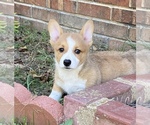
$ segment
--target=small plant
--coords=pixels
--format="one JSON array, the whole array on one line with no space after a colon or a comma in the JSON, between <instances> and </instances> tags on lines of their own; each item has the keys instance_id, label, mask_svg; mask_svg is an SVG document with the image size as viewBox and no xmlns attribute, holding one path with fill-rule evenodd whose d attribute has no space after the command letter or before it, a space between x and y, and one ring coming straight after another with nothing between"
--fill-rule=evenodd
<instances>
[{"instance_id":1,"label":"small plant","mask_svg":"<svg viewBox=\"0 0 150 125\"><path fill-rule=\"evenodd\" d=\"M1 21L0 19L0 32L4 32L7 26L7 23L5 21ZM1 13L0 13L1 16L3 14Z\"/></svg>"},{"instance_id":2,"label":"small plant","mask_svg":"<svg viewBox=\"0 0 150 125\"><path fill-rule=\"evenodd\" d=\"M20 25L19 21L14 21L14 28L15 32L19 32L19 30L18 30Z\"/></svg>"},{"instance_id":3,"label":"small plant","mask_svg":"<svg viewBox=\"0 0 150 125\"><path fill-rule=\"evenodd\" d=\"M14 120L12 125L28 125L27 119L28 118L24 117L20 119L16 118Z\"/></svg>"},{"instance_id":4,"label":"small plant","mask_svg":"<svg viewBox=\"0 0 150 125\"><path fill-rule=\"evenodd\" d=\"M131 47L131 49L137 50L136 49L136 43L131 41L129 38L125 43Z\"/></svg>"},{"instance_id":5,"label":"small plant","mask_svg":"<svg viewBox=\"0 0 150 125\"><path fill-rule=\"evenodd\" d=\"M64 122L65 123L59 124L62 125L73 125L73 119L69 119Z\"/></svg>"},{"instance_id":6,"label":"small plant","mask_svg":"<svg viewBox=\"0 0 150 125\"><path fill-rule=\"evenodd\" d=\"M146 49L150 50L150 43L148 42L146 42L142 40L141 41L137 41L137 45L140 46L144 47ZM138 50L138 47L137 48Z\"/></svg>"}]
</instances>

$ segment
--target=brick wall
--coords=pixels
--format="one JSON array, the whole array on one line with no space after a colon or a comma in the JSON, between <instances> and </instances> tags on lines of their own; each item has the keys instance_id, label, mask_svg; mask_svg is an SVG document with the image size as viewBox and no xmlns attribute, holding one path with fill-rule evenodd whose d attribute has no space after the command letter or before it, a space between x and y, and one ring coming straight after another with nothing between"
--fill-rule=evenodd
<instances>
[{"instance_id":1,"label":"brick wall","mask_svg":"<svg viewBox=\"0 0 150 125\"><path fill-rule=\"evenodd\" d=\"M107 44L110 48L114 49L117 46L123 45L123 42L129 39L132 41L136 41L136 27L135 29L136 21L136 14L135 10L136 6L136 1L134 0L15 0L15 12L17 13L16 18L16 19L21 21L19 22L25 22L25 20L29 20L34 27L41 29L47 29L47 24L50 19L56 19L61 25L65 31L76 31L80 30L84 23L89 19L93 19L94 21L95 28L94 33L94 42L99 42Z\"/></svg>"},{"instance_id":2,"label":"brick wall","mask_svg":"<svg viewBox=\"0 0 150 125\"><path fill-rule=\"evenodd\" d=\"M14 1L12 0L1 0L0 3L0 14L1 12L0 17L0 21L5 21L9 24L7 25L12 25L14 20Z\"/></svg>"},{"instance_id":3,"label":"brick wall","mask_svg":"<svg viewBox=\"0 0 150 125\"><path fill-rule=\"evenodd\" d=\"M137 25L137 39L138 43L143 42L143 40L146 44L150 44L150 1L148 0L137 0L137 11L136 15L137 19L136 21L137 23L136 27Z\"/></svg>"}]
</instances>

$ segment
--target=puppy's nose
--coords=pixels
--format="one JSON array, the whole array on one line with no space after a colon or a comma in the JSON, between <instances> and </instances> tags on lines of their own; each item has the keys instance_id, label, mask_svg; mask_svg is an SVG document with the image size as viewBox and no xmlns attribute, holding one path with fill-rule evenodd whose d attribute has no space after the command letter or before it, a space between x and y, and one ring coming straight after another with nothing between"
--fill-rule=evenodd
<instances>
[{"instance_id":1,"label":"puppy's nose","mask_svg":"<svg viewBox=\"0 0 150 125\"><path fill-rule=\"evenodd\" d=\"M71 60L67 59L65 59L64 62L63 62L66 67L70 66L71 62Z\"/></svg>"}]
</instances>

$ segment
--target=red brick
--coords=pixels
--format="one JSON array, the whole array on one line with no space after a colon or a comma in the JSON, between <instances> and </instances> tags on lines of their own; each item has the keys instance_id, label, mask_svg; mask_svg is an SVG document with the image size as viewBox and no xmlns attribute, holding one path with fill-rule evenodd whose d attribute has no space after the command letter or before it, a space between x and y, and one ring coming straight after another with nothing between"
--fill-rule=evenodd
<instances>
[{"instance_id":1,"label":"red brick","mask_svg":"<svg viewBox=\"0 0 150 125\"><path fill-rule=\"evenodd\" d=\"M131 0L129 7L134 8L136 8L136 1L138 0Z\"/></svg>"},{"instance_id":2,"label":"red brick","mask_svg":"<svg viewBox=\"0 0 150 125\"><path fill-rule=\"evenodd\" d=\"M6 4L1 3L0 6L0 12L3 14L14 16L14 5L12 4L8 4L4 3Z\"/></svg>"},{"instance_id":3,"label":"red brick","mask_svg":"<svg viewBox=\"0 0 150 125\"><path fill-rule=\"evenodd\" d=\"M136 22L136 12L138 11L134 11L132 17L133 15L132 20L132 24L134 25L138 24Z\"/></svg>"},{"instance_id":4,"label":"red brick","mask_svg":"<svg viewBox=\"0 0 150 125\"><path fill-rule=\"evenodd\" d=\"M96 2L109 4L116 5L117 4L117 0L93 0Z\"/></svg>"},{"instance_id":5,"label":"red brick","mask_svg":"<svg viewBox=\"0 0 150 125\"><path fill-rule=\"evenodd\" d=\"M18 102L22 102L22 103L26 101L34 95L30 94L32 93L28 91L25 87L18 83L16 83L14 84L15 94L15 98L16 98Z\"/></svg>"},{"instance_id":6,"label":"red brick","mask_svg":"<svg viewBox=\"0 0 150 125\"><path fill-rule=\"evenodd\" d=\"M145 11L141 11L137 10L137 23L144 24L145 24L145 18L146 12Z\"/></svg>"},{"instance_id":7,"label":"red brick","mask_svg":"<svg viewBox=\"0 0 150 125\"><path fill-rule=\"evenodd\" d=\"M15 103L14 107L15 115L14 113L16 119L17 118L22 119L20 118L24 117L24 113L25 114L22 109L24 108L25 104L23 104L27 102L27 99L28 101L31 97L32 99L32 94L24 87L20 84L16 83L14 84L15 92L14 98L15 97L14 99Z\"/></svg>"},{"instance_id":8,"label":"red brick","mask_svg":"<svg viewBox=\"0 0 150 125\"><path fill-rule=\"evenodd\" d=\"M51 0L50 3L50 8L57 10L63 10L63 0Z\"/></svg>"},{"instance_id":9,"label":"red brick","mask_svg":"<svg viewBox=\"0 0 150 125\"><path fill-rule=\"evenodd\" d=\"M41 20L48 22L50 19L54 19L58 21L59 23L60 15L58 12L51 10L42 9L36 8L32 8L32 12L33 18Z\"/></svg>"},{"instance_id":10,"label":"red brick","mask_svg":"<svg viewBox=\"0 0 150 125\"><path fill-rule=\"evenodd\" d=\"M135 27L131 27L129 30L129 39L132 41L136 41L136 28Z\"/></svg>"},{"instance_id":11,"label":"red brick","mask_svg":"<svg viewBox=\"0 0 150 125\"><path fill-rule=\"evenodd\" d=\"M150 12L148 10L146 13L145 20L145 24L149 26L150 24Z\"/></svg>"},{"instance_id":12,"label":"red brick","mask_svg":"<svg viewBox=\"0 0 150 125\"><path fill-rule=\"evenodd\" d=\"M33 16L31 14L31 7L17 4L15 4L15 12L16 14L25 16L29 17Z\"/></svg>"},{"instance_id":13,"label":"red brick","mask_svg":"<svg viewBox=\"0 0 150 125\"><path fill-rule=\"evenodd\" d=\"M33 8L32 9L32 16L33 18L45 21L49 21L49 17L47 16L49 16L49 12L45 9Z\"/></svg>"},{"instance_id":14,"label":"red brick","mask_svg":"<svg viewBox=\"0 0 150 125\"><path fill-rule=\"evenodd\" d=\"M25 113L28 119L28 121L30 124L41 125L49 125L47 124L53 125L57 125L61 123L62 123L64 115L63 117L63 106L56 101L46 96L40 96L34 99L28 104L24 107Z\"/></svg>"},{"instance_id":15,"label":"red brick","mask_svg":"<svg viewBox=\"0 0 150 125\"><path fill-rule=\"evenodd\" d=\"M60 22L60 17L61 19L60 15L61 14L57 12L52 10L49 10L48 13L48 21L51 19L55 19L59 24Z\"/></svg>"},{"instance_id":16,"label":"red brick","mask_svg":"<svg viewBox=\"0 0 150 125\"><path fill-rule=\"evenodd\" d=\"M5 122L10 124L11 122L12 124L12 120L14 117L14 88L8 84L2 83L0 81L0 90L1 88L0 93L0 120L4 120Z\"/></svg>"},{"instance_id":17,"label":"red brick","mask_svg":"<svg viewBox=\"0 0 150 125\"><path fill-rule=\"evenodd\" d=\"M135 22L133 23L133 18L136 18L135 17L134 11L132 11L122 10L122 13L121 22L126 23L133 24L135 24ZM136 19L134 19L134 20L135 20Z\"/></svg>"},{"instance_id":18,"label":"red brick","mask_svg":"<svg viewBox=\"0 0 150 125\"><path fill-rule=\"evenodd\" d=\"M51 7L50 8L58 10L58 3L59 5L58 0L51 0L51 4L50 5Z\"/></svg>"},{"instance_id":19,"label":"red brick","mask_svg":"<svg viewBox=\"0 0 150 125\"><path fill-rule=\"evenodd\" d=\"M76 1L64 0L63 3L63 10L67 12L74 13L76 13L77 3Z\"/></svg>"},{"instance_id":20,"label":"red brick","mask_svg":"<svg viewBox=\"0 0 150 125\"><path fill-rule=\"evenodd\" d=\"M120 51L118 50L122 51L126 51L131 49L131 48L128 44L123 41L118 39L114 39L110 38L108 41L108 48L109 50L113 50Z\"/></svg>"},{"instance_id":21,"label":"red brick","mask_svg":"<svg viewBox=\"0 0 150 125\"><path fill-rule=\"evenodd\" d=\"M93 0L96 2L108 4L116 5L125 7L129 7L129 0Z\"/></svg>"},{"instance_id":22,"label":"red brick","mask_svg":"<svg viewBox=\"0 0 150 125\"><path fill-rule=\"evenodd\" d=\"M78 4L78 8L77 12L80 14L86 15L89 16L91 15L91 4L81 3L82 2L78 3L79 5Z\"/></svg>"},{"instance_id":23,"label":"red brick","mask_svg":"<svg viewBox=\"0 0 150 125\"><path fill-rule=\"evenodd\" d=\"M89 3L83 3L79 2L78 5L79 3L78 8L78 13L80 14L89 16L98 18L110 20L110 10L112 10L108 7L103 6L99 5L87 4Z\"/></svg>"},{"instance_id":24,"label":"red brick","mask_svg":"<svg viewBox=\"0 0 150 125\"><path fill-rule=\"evenodd\" d=\"M110 13L111 9L109 7L99 6L95 5L91 5L91 16L96 17L101 19L105 19L110 20Z\"/></svg>"},{"instance_id":25,"label":"red brick","mask_svg":"<svg viewBox=\"0 0 150 125\"><path fill-rule=\"evenodd\" d=\"M30 21L32 27L38 29L40 31L45 30L46 29L47 31L47 24L45 23L40 22L36 21Z\"/></svg>"},{"instance_id":26,"label":"red brick","mask_svg":"<svg viewBox=\"0 0 150 125\"><path fill-rule=\"evenodd\" d=\"M72 28L77 29L81 30L82 26L84 25L87 20L88 19L83 18L80 16L76 16L66 13L60 13L61 20L60 23L61 24L64 26L74 29Z\"/></svg>"},{"instance_id":27,"label":"red brick","mask_svg":"<svg viewBox=\"0 0 150 125\"><path fill-rule=\"evenodd\" d=\"M113 8L112 11L112 20L114 21L121 22L122 10L121 9L117 9Z\"/></svg>"},{"instance_id":28,"label":"red brick","mask_svg":"<svg viewBox=\"0 0 150 125\"><path fill-rule=\"evenodd\" d=\"M117 0L117 4L118 6L129 7L129 0Z\"/></svg>"},{"instance_id":29,"label":"red brick","mask_svg":"<svg viewBox=\"0 0 150 125\"><path fill-rule=\"evenodd\" d=\"M150 122L149 115L150 117L150 108L145 107L138 105L137 104L136 111L136 125L148 125Z\"/></svg>"},{"instance_id":30,"label":"red brick","mask_svg":"<svg viewBox=\"0 0 150 125\"><path fill-rule=\"evenodd\" d=\"M112 20L115 21L124 23L135 24L135 19L136 21L135 16L136 18L135 14L136 15L134 11L123 10L119 9L113 8L112 13Z\"/></svg>"},{"instance_id":31,"label":"red brick","mask_svg":"<svg viewBox=\"0 0 150 125\"><path fill-rule=\"evenodd\" d=\"M45 30L43 29L47 29L47 23L35 20L28 20L29 25L33 27L34 28L35 28L40 31ZM22 25L26 24L26 19L22 17L20 19L19 17L19 21Z\"/></svg>"},{"instance_id":32,"label":"red brick","mask_svg":"<svg viewBox=\"0 0 150 125\"><path fill-rule=\"evenodd\" d=\"M16 117L20 119L25 118L23 117L27 118L27 122L30 124L43 125L49 124L53 125L57 125L61 123L62 123L64 117L63 114L63 106L58 102L46 96L32 96L30 92L24 87L22 85L16 84L15 85L15 117Z\"/></svg>"},{"instance_id":33,"label":"red brick","mask_svg":"<svg viewBox=\"0 0 150 125\"><path fill-rule=\"evenodd\" d=\"M96 114L95 125L134 125L136 121L136 109L119 102L113 101L111 101L98 107Z\"/></svg>"},{"instance_id":34,"label":"red brick","mask_svg":"<svg viewBox=\"0 0 150 125\"><path fill-rule=\"evenodd\" d=\"M136 0L136 7L141 7L142 5L142 1L144 0Z\"/></svg>"},{"instance_id":35,"label":"red brick","mask_svg":"<svg viewBox=\"0 0 150 125\"><path fill-rule=\"evenodd\" d=\"M63 10L63 2L64 4L63 0L51 0L50 3L50 8L57 10Z\"/></svg>"},{"instance_id":36,"label":"red brick","mask_svg":"<svg viewBox=\"0 0 150 125\"><path fill-rule=\"evenodd\" d=\"M136 15L137 19L137 23L139 23L143 25L145 24L146 25L150 25L150 13L149 12L145 10L146 11L137 10L137 14Z\"/></svg>"},{"instance_id":37,"label":"red brick","mask_svg":"<svg viewBox=\"0 0 150 125\"><path fill-rule=\"evenodd\" d=\"M81 91L74 94L69 95L65 97L64 104L64 110L65 118L67 119L73 117L74 117L75 112L79 110L82 107L84 107L89 104L96 101L96 100L100 100L102 98L113 98L118 99L116 98L122 96L122 102L123 100L125 101L126 96L130 97L130 90L131 86L114 81L111 81L100 85L96 85L86 89L86 90ZM119 101L121 101L120 99Z\"/></svg>"},{"instance_id":38,"label":"red brick","mask_svg":"<svg viewBox=\"0 0 150 125\"><path fill-rule=\"evenodd\" d=\"M124 39L128 38L128 27L123 25L119 25L111 23L102 22L98 21L94 21L94 24L95 28L94 29L95 33L102 34L103 35L112 37L117 38Z\"/></svg>"},{"instance_id":39,"label":"red brick","mask_svg":"<svg viewBox=\"0 0 150 125\"><path fill-rule=\"evenodd\" d=\"M144 28L143 27L141 36L142 40L150 42L150 28Z\"/></svg>"},{"instance_id":40,"label":"red brick","mask_svg":"<svg viewBox=\"0 0 150 125\"><path fill-rule=\"evenodd\" d=\"M46 0L23 0L26 2L24 3L33 4L39 6L46 7Z\"/></svg>"},{"instance_id":41,"label":"red brick","mask_svg":"<svg viewBox=\"0 0 150 125\"><path fill-rule=\"evenodd\" d=\"M150 1L148 0L143 0L143 6L142 7L150 9Z\"/></svg>"}]
</instances>

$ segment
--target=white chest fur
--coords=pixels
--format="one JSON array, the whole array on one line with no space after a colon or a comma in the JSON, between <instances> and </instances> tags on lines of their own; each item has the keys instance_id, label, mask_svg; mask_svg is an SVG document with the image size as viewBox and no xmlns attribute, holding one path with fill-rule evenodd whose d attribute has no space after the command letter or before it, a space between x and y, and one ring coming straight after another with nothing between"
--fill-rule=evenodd
<instances>
[{"instance_id":1,"label":"white chest fur","mask_svg":"<svg viewBox=\"0 0 150 125\"><path fill-rule=\"evenodd\" d=\"M61 79L56 79L56 84L60 86L63 90L69 94L85 89L85 84L87 80L85 80L79 77L79 75L78 75L80 70L82 66L81 66L76 69L66 69L58 68L57 66L58 77Z\"/></svg>"}]
</instances>

